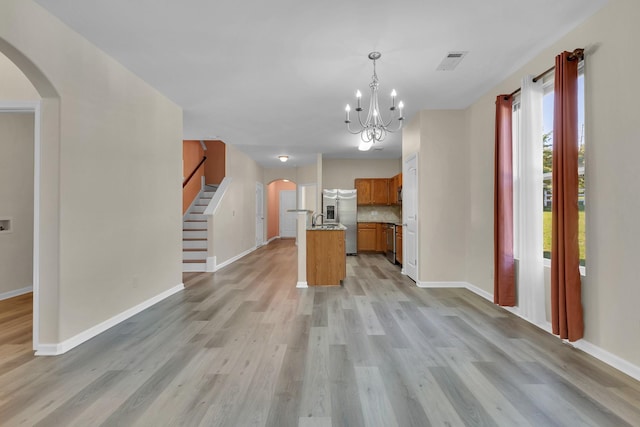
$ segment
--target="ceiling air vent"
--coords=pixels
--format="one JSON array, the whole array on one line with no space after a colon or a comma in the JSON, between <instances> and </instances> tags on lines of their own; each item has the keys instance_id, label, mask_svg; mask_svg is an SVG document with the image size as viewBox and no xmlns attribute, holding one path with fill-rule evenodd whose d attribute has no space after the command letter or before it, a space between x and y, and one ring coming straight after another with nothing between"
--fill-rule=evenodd
<instances>
[{"instance_id":1,"label":"ceiling air vent","mask_svg":"<svg viewBox=\"0 0 640 427\"><path fill-rule=\"evenodd\" d=\"M442 71L450 71L454 70L468 52L469 51L453 51L448 53L446 57L445 57L437 68L437 70Z\"/></svg>"}]
</instances>

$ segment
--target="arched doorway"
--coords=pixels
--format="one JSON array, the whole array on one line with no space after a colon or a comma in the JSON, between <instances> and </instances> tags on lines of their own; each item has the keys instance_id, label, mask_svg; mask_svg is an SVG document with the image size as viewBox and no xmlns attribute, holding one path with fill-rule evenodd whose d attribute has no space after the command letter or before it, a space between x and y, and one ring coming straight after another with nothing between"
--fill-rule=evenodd
<instances>
[{"instance_id":1,"label":"arched doorway","mask_svg":"<svg viewBox=\"0 0 640 427\"><path fill-rule=\"evenodd\" d=\"M34 130L33 147L33 285L33 349L39 354L47 353L47 346L42 343L54 343L58 341L59 261L59 214L59 182L60 178L59 149L59 96L51 83L29 59L4 39L0 38L0 56L2 54L3 80L0 84L0 98L7 100L0 107L0 111L22 111L33 115L33 126Z\"/></svg>"},{"instance_id":2,"label":"arched doorway","mask_svg":"<svg viewBox=\"0 0 640 427\"><path fill-rule=\"evenodd\" d=\"M292 181L285 179L279 179L270 182L267 186L267 242L277 238L296 238L296 213L286 212L290 209L296 209L297 205L297 194L296 196L297 185Z\"/></svg>"}]
</instances>

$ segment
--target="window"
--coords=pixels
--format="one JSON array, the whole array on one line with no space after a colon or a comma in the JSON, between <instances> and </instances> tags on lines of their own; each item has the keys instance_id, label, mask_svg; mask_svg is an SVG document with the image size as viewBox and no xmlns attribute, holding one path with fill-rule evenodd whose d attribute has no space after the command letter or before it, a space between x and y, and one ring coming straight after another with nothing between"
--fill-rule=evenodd
<instances>
[{"instance_id":1,"label":"window","mask_svg":"<svg viewBox=\"0 0 640 427\"><path fill-rule=\"evenodd\" d=\"M551 205L553 197L552 184L552 157L553 135L554 95L554 80L552 75L544 80L543 115L543 151L542 155L543 167L543 248L545 259L550 259L551 243L551 228L552 224L551 213ZM580 265L585 266L586 255L585 248L585 207L586 199L584 174L585 168L585 162L584 158L585 148L584 101L584 68L583 63L579 66L578 87L578 143L579 155L578 159L579 191L578 197L579 209L579 233Z\"/></svg>"}]
</instances>

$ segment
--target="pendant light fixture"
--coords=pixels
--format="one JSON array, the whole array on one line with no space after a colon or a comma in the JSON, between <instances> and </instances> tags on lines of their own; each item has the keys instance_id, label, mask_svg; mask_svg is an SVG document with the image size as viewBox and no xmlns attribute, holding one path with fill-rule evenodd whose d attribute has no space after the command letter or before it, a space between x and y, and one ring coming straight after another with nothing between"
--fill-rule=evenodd
<instances>
[{"instance_id":1,"label":"pendant light fixture","mask_svg":"<svg viewBox=\"0 0 640 427\"><path fill-rule=\"evenodd\" d=\"M394 89L391 93L391 106L389 109L391 112L388 121L384 120L380 111L378 99L378 91L379 83L376 71L376 62L382 55L378 52L370 52L368 58L373 61L373 72L372 81L369 85L370 91L369 109L365 120L363 121L361 115L363 109L361 106L361 99L362 95L360 91L356 91L356 106L355 111L357 112L360 128L355 130L351 129L350 122L351 124L350 116L351 108L348 103L345 109L346 113L345 123L348 131L353 134L360 134L361 142L359 146L359 150L366 151L370 149L374 143L382 141L386 136L387 132L395 132L401 129L404 118L403 113L404 104L401 100L396 106L396 98L397 94ZM398 120L397 128L390 128L397 110L398 111L396 119Z\"/></svg>"}]
</instances>

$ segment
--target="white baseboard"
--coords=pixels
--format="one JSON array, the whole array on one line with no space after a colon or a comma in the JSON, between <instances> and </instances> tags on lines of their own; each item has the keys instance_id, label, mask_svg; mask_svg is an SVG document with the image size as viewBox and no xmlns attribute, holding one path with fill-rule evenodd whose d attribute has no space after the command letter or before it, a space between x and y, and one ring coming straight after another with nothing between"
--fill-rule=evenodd
<instances>
[{"instance_id":1,"label":"white baseboard","mask_svg":"<svg viewBox=\"0 0 640 427\"><path fill-rule=\"evenodd\" d=\"M304 281L300 281L296 283L296 288L308 288L308 282Z\"/></svg>"},{"instance_id":2,"label":"white baseboard","mask_svg":"<svg viewBox=\"0 0 640 427\"><path fill-rule=\"evenodd\" d=\"M421 281L416 281L416 285L421 288L466 288L469 284L466 282L452 282L454 281L449 282Z\"/></svg>"},{"instance_id":3,"label":"white baseboard","mask_svg":"<svg viewBox=\"0 0 640 427\"><path fill-rule=\"evenodd\" d=\"M469 283L468 282L466 288L472 292L476 294L493 303L493 294L490 293L480 288Z\"/></svg>"},{"instance_id":4,"label":"white baseboard","mask_svg":"<svg viewBox=\"0 0 640 427\"><path fill-rule=\"evenodd\" d=\"M622 372L639 381L640 381L640 367L633 364L583 339L574 342L564 341L574 347L583 351L588 354ZM421 288L465 288L481 297L493 303L493 295L485 290L466 282L428 282L420 281L415 284ZM553 335L551 323L546 322L539 324L534 323L520 314L518 307L499 307L518 316L524 320L548 333Z\"/></svg>"},{"instance_id":5,"label":"white baseboard","mask_svg":"<svg viewBox=\"0 0 640 427\"><path fill-rule=\"evenodd\" d=\"M18 296L28 293L32 292L33 291L33 287L31 286L27 286L29 287L26 287L7 292L0 294L0 301Z\"/></svg>"},{"instance_id":6,"label":"white baseboard","mask_svg":"<svg viewBox=\"0 0 640 427\"><path fill-rule=\"evenodd\" d=\"M176 293L184 289L184 284L180 284L161 293L127 310L80 333L60 343L54 344L38 344L35 355L38 356L53 356L63 354L81 344L148 308Z\"/></svg>"},{"instance_id":7,"label":"white baseboard","mask_svg":"<svg viewBox=\"0 0 640 427\"><path fill-rule=\"evenodd\" d=\"M268 240L266 244L268 244L275 240L280 239L280 236L275 236L269 239Z\"/></svg>"},{"instance_id":8,"label":"white baseboard","mask_svg":"<svg viewBox=\"0 0 640 427\"><path fill-rule=\"evenodd\" d=\"M213 271L217 271L226 266L229 265L238 260L249 254L257 249L255 246L243 252L238 255L227 260L218 265L215 265Z\"/></svg>"},{"instance_id":9,"label":"white baseboard","mask_svg":"<svg viewBox=\"0 0 640 427\"><path fill-rule=\"evenodd\" d=\"M577 348L622 372L639 381L640 381L640 367L633 364L599 347L583 339L568 344L570 344Z\"/></svg>"}]
</instances>

